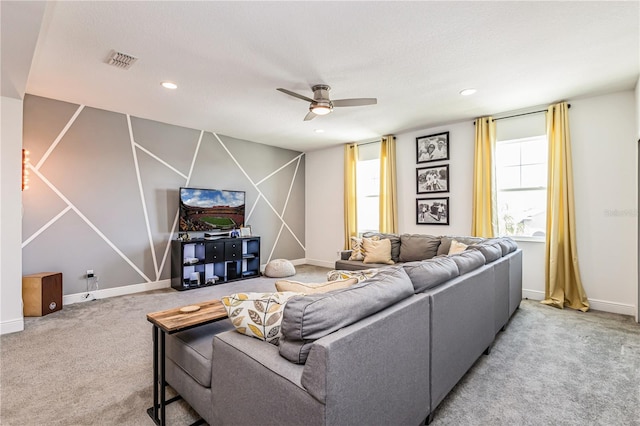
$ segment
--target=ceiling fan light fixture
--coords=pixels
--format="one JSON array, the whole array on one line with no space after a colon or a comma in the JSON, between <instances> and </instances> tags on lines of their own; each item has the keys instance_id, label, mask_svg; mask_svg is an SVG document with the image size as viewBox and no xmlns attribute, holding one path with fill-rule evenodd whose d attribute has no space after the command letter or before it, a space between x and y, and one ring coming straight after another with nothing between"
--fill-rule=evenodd
<instances>
[{"instance_id":1,"label":"ceiling fan light fixture","mask_svg":"<svg viewBox=\"0 0 640 426\"><path fill-rule=\"evenodd\" d=\"M332 110L333 109L330 104L316 104L318 105L313 105L310 107L310 111L317 115L325 115L329 114Z\"/></svg>"},{"instance_id":2,"label":"ceiling fan light fixture","mask_svg":"<svg viewBox=\"0 0 640 426\"><path fill-rule=\"evenodd\" d=\"M475 94L477 90L473 88L467 88L462 90L458 93L463 96L469 96Z\"/></svg>"}]
</instances>

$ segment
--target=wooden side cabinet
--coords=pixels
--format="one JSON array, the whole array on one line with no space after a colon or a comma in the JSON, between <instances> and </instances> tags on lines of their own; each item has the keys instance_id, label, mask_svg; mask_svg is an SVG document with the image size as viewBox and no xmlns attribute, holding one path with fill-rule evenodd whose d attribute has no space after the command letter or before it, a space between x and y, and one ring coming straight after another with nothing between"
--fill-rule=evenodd
<instances>
[{"instance_id":1,"label":"wooden side cabinet","mask_svg":"<svg viewBox=\"0 0 640 426\"><path fill-rule=\"evenodd\" d=\"M46 272L23 276L22 283L23 313L25 317L42 316L58 311L62 309L62 273L56 272Z\"/></svg>"}]
</instances>

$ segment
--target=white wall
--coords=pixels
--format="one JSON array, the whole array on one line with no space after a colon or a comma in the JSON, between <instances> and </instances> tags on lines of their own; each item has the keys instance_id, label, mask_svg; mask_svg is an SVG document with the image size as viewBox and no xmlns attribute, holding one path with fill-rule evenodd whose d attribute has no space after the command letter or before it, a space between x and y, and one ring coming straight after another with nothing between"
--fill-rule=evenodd
<instances>
[{"instance_id":1,"label":"white wall","mask_svg":"<svg viewBox=\"0 0 640 426\"><path fill-rule=\"evenodd\" d=\"M340 145L322 150L305 153L306 159L305 195L306 199L306 231L306 263L333 268L338 252L343 249L344 241L343 191L344 185L344 147Z\"/></svg>"},{"instance_id":2,"label":"white wall","mask_svg":"<svg viewBox=\"0 0 640 426\"><path fill-rule=\"evenodd\" d=\"M571 101L570 119L574 172L574 181L578 253L583 284L592 308L631 315L635 314L637 283L637 243L638 239L636 162L637 154L635 104L633 91L626 91L607 95Z\"/></svg>"},{"instance_id":3,"label":"white wall","mask_svg":"<svg viewBox=\"0 0 640 426\"><path fill-rule=\"evenodd\" d=\"M21 211L22 206L21 197L22 127L22 100L9 98L2 96L0 107L1 134L0 155L0 233L2 237L0 241L0 334L9 333L24 330L24 324L22 306L22 286Z\"/></svg>"},{"instance_id":4,"label":"white wall","mask_svg":"<svg viewBox=\"0 0 640 426\"><path fill-rule=\"evenodd\" d=\"M640 158L640 76L636 83L635 91L635 95L636 109L635 107L636 125L639 151L638 152L636 158ZM636 288L636 298L637 302L636 309L636 314L635 316L636 322L640 322L640 270L639 273L639 284ZM636 182L639 182L640 175L638 173L638 161L636 161ZM640 252L640 245L638 245L639 250ZM640 225L640 217L639 220L639 227ZM640 237L639 242L640 244Z\"/></svg>"},{"instance_id":5,"label":"white wall","mask_svg":"<svg viewBox=\"0 0 640 426\"><path fill-rule=\"evenodd\" d=\"M573 152L578 251L583 283L593 309L634 315L636 311L638 281L637 164L635 100L633 90L571 101L570 117ZM472 182L474 126L471 121L400 134L396 134L400 233L470 234L471 225ZM341 146L307 153L307 257L315 263L331 267L343 242L343 183L342 179L343 155ZM450 131L450 194L451 210L450 226L416 225L414 209L417 196L415 185L416 162L415 137ZM542 299L544 295L544 244L535 242L518 242L523 251L523 290L526 297ZM500 123L506 127L509 120Z\"/></svg>"}]
</instances>

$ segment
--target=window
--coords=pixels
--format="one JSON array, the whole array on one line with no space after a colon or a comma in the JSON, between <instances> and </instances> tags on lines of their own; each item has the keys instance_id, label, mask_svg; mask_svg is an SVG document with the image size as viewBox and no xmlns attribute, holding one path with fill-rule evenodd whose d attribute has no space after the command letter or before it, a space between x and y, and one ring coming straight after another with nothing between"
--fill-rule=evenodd
<instances>
[{"instance_id":1,"label":"window","mask_svg":"<svg viewBox=\"0 0 640 426\"><path fill-rule=\"evenodd\" d=\"M380 142L359 145L358 150L358 159L356 167L357 205L357 226L359 235L371 231L377 232L379 228L379 202L380 180Z\"/></svg>"},{"instance_id":2,"label":"window","mask_svg":"<svg viewBox=\"0 0 640 426\"><path fill-rule=\"evenodd\" d=\"M515 140L498 141L496 145L496 180L499 235L537 237L544 237L546 232L547 165L548 158L547 139L545 135Z\"/></svg>"}]
</instances>

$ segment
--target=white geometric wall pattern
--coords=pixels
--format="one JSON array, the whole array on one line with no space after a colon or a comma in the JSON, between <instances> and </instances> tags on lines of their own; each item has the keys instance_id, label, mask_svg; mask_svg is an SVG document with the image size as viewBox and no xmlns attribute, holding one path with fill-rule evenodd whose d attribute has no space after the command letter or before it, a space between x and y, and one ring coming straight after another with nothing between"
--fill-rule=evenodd
<instances>
[{"instance_id":1,"label":"white geometric wall pattern","mask_svg":"<svg viewBox=\"0 0 640 426\"><path fill-rule=\"evenodd\" d=\"M45 271L62 271L64 276L64 295L84 293L86 285L84 274L91 268L100 276L100 288L106 289L147 283L152 286L170 277L170 244L177 226L179 186L185 186L246 191L246 222L261 239L262 264L275 257L301 259L305 257L304 220L304 154L215 134L50 99L27 95L24 104L24 147L33 153L29 167L32 175L31 188L23 193L23 274Z\"/></svg>"}]
</instances>

